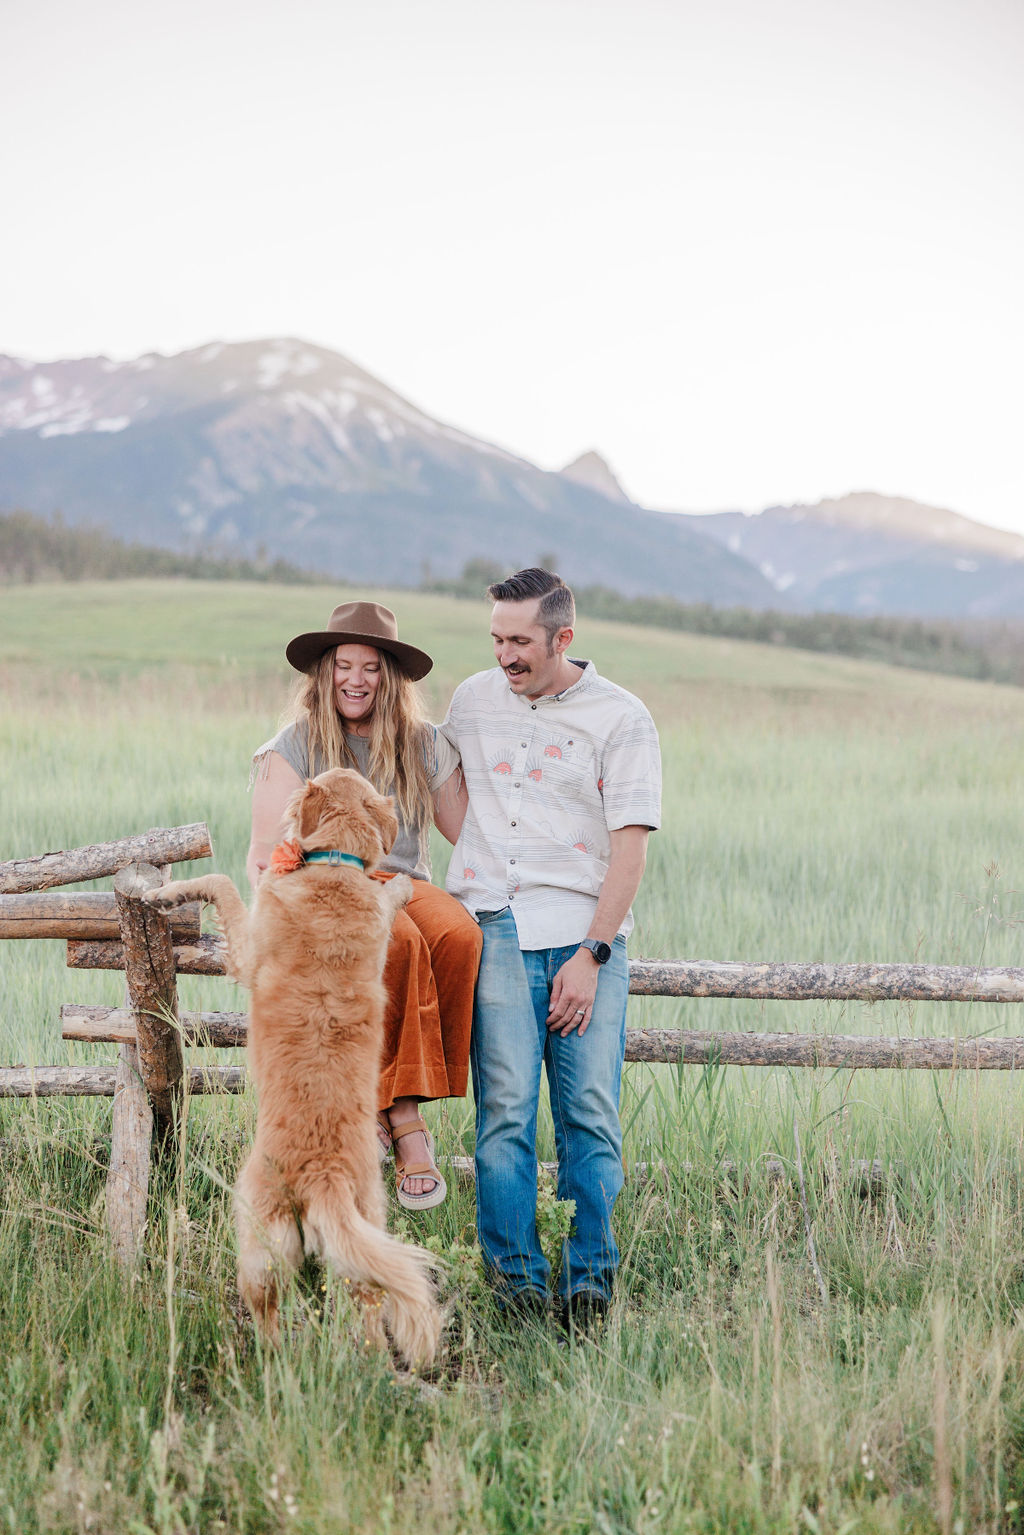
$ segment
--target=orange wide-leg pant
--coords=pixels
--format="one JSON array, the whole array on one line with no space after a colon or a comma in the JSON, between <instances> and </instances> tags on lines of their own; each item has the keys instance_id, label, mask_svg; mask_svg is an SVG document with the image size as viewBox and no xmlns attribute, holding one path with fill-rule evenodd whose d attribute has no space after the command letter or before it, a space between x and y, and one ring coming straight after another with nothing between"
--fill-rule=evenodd
<instances>
[{"instance_id":1,"label":"orange wide-leg pant","mask_svg":"<svg viewBox=\"0 0 1024 1535\"><path fill-rule=\"evenodd\" d=\"M386 1111L398 1097L427 1100L466 1095L468 1076L469 1046L475 986L482 944L479 926L453 897L425 880L413 880L413 895L395 920L383 976L388 999L384 1028L378 1107ZM377 871L372 877L384 880L394 876Z\"/></svg>"}]
</instances>

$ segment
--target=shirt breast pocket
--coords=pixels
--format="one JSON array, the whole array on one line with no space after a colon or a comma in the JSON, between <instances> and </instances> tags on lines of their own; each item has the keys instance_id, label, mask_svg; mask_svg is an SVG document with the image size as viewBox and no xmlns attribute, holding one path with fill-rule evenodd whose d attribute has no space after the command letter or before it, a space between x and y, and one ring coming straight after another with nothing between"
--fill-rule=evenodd
<instances>
[{"instance_id":1,"label":"shirt breast pocket","mask_svg":"<svg viewBox=\"0 0 1024 1535\"><path fill-rule=\"evenodd\" d=\"M599 799L599 765L591 743L570 737L561 737L546 743L539 749L527 767L527 774L543 796L550 797L559 802L591 804Z\"/></svg>"}]
</instances>

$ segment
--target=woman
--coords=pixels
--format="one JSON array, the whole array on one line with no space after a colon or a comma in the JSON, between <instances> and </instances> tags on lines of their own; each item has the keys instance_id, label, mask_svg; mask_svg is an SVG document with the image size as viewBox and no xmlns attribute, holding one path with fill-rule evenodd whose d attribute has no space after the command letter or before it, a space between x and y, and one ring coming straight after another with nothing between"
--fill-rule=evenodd
<instances>
[{"instance_id":1,"label":"woman","mask_svg":"<svg viewBox=\"0 0 1024 1535\"><path fill-rule=\"evenodd\" d=\"M296 688L292 723L255 753L251 844L246 868L253 885L270 862L288 799L307 778L332 767L354 768L395 799L399 837L376 877L386 879L401 871L413 876L414 894L395 922L383 980L388 996L379 1092L381 1155L394 1148L398 1200L408 1210L431 1208L444 1200L447 1187L434 1161L432 1140L419 1114L420 1101L465 1094L473 995L481 945L479 929L458 902L430 883L428 829L431 816L449 841L456 841L468 802L457 753L423 717L415 684L434 664L427 654L399 640L395 614L373 602L348 602L335 608L324 631L298 635L286 648L286 658L306 679Z\"/></svg>"}]
</instances>

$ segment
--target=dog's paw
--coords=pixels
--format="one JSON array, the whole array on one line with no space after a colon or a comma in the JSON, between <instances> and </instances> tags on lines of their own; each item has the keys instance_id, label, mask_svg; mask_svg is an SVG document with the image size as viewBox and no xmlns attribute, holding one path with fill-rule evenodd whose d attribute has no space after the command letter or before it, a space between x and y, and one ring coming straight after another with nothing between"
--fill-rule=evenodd
<instances>
[{"instance_id":1,"label":"dog's paw","mask_svg":"<svg viewBox=\"0 0 1024 1535\"><path fill-rule=\"evenodd\" d=\"M404 907L412 896L414 887L412 879L406 874L397 874L389 883L388 889L391 893L394 905L398 907Z\"/></svg>"},{"instance_id":2,"label":"dog's paw","mask_svg":"<svg viewBox=\"0 0 1024 1535\"><path fill-rule=\"evenodd\" d=\"M157 887L142 894L141 899L152 906L162 910L169 910L187 903L189 899L188 894L172 883L166 886Z\"/></svg>"}]
</instances>

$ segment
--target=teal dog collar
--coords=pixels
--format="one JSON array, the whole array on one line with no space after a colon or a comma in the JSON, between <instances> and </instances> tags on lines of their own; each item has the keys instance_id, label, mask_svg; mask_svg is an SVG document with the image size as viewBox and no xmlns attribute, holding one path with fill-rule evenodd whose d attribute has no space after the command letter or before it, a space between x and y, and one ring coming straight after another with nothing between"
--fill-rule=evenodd
<instances>
[{"instance_id":1,"label":"teal dog collar","mask_svg":"<svg viewBox=\"0 0 1024 1535\"><path fill-rule=\"evenodd\" d=\"M365 864L363 860L354 855L337 850L321 850L305 853L304 861L308 864L317 863L325 863L332 866L343 865L350 865L364 870Z\"/></svg>"}]
</instances>

